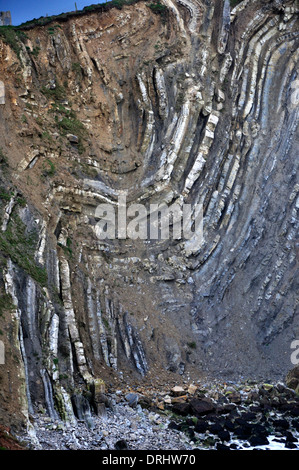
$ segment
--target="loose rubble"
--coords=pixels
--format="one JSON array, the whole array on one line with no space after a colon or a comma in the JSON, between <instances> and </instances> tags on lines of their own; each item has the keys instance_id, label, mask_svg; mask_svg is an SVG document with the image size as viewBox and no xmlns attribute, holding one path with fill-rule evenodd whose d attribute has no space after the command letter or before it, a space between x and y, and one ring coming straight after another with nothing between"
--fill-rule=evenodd
<instances>
[{"instance_id":1,"label":"loose rubble","mask_svg":"<svg viewBox=\"0 0 299 470\"><path fill-rule=\"evenodd\" d=\"M17 427L29 413L36 426L37 440L56 443L60 448L71 435L85 436L86 448L92 448L94 429L116 433L112 440L98 444L122 447L165 446L170 432L188 439L186 445L201 446L212 436L210 447L227 445L225 438L235 430L235 407L242 413L244 395L233 383L231 391L220 386L218 399L210 391L189 390L179 382L175 391L163 382L164 392L158 392L149 411L161 416L161 435L153 430L157 442L131 440L130 432L140 437L138 422L133 432L119 416L138 416L139 404L144 415L145 440L154 426L136 389L108 392L113 405L103 402L98 391L91 410L81 388L111 373L135 377L154 387L149 377L190 374L197 380L200 374L233 378L268 375L275 381L294 363L292 345L297 344L298 322L298 257L299 201L297 133L298 83L298 1L244 1L230 12L229 1L162 0L163 5L135 0L131 2L110 2L60 17L48 17L1 33L0 47L0 228L0 330L6 357L0 376L0 424ZM147 210L156 204L189 212L192 220L203 211L203 229L198 227L191 238L183 211L183 233L178 238L174 212L168 221L169 235L164 238L162 216L155 224ZM267 410L264 405L244 438L251 445L267 442L265 436L255 436ZM105 203L116 217L113 231L103 240L99 232ZM202 432L195 428L201 418L211 426ZM52 423L36 412L38 407L47 409ZM135 205L145 210L129 223ZM125 440L118 432L117 418L128 435ZM155 392L138 391L151 402ZM224 425L222 417L232 420L232 431ZM71 420L74 407L78 416ZM274 413L282 412L275 404Z\"/></svg>"},{"instance_id":2,"label":"loose rubble","mask_svg":"<svg viewBox=\"0 0 299 470\"><path fill-rule=\"evenodd\" d=\"M299 449L299 396L284 384L248 383L243 384L230 383L218 384L191 384L163 390L148 390L137 387L133 390L117 390L107 393L105 412L100 415L91 414L91 419L77 420L76 424L61 422L55 422L45 414L40 413L33 417L34 435L19 436L29 449L63 450L198 450L270 449Z\"/></svg>"}]
</instances>

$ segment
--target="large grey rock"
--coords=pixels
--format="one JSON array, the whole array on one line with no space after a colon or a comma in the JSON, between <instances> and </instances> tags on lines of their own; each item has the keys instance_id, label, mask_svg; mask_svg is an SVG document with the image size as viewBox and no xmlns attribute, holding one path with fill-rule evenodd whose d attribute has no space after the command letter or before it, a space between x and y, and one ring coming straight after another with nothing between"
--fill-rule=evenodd
<instances>
[{"instance_id":1,"label":"large grey rock","mask_svg":"<svg viewBox=\"0 0 299 470\"><path fill-rule=\"evenodd\" d=\"M85 397L81 394L75 393L77 394L73 394L71 398L75 415L79 420L84 421L87 425L89 427L93 427L93 421L92 417L90 404L86 397Z\"/></svg>"},{"instance_id":2,"label":"large grey rock","mask_svg":"<svg viewBox=\"0 0 299 470\"><path fill-rule=\"evenodd\" d=\"M299 393L299 365L297 365L292 369L290 370L286 376L285 381L286 385L290 388L294 390Z\"/></svg>"},{"instance_id":3,"label":"large grey rock","mask_svg":"<svg viewBox=\"0 0 299 470\"><path fill-rule=\"evenodd\" d=\"M73 134L67 134L67 137L70 143L74 144L78 144L79 140L78 136L77 136Z\"/></svg>"}]
</instances>

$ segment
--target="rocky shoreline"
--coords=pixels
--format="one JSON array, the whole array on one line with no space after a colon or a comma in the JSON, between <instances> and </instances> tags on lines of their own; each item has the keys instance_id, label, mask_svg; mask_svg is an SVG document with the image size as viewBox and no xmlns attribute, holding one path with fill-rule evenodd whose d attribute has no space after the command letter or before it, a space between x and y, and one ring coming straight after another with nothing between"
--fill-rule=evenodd
<instances>
[{"instance_id":1,"label":"rocky shoreline","mask_svg":"<svg viewBox=\"0 0 299 470\"><path fill-rule=\"evenodd\" d=\"M157 390L138 387L108 391L101 395L104 406L98 408L98 414L94 413L91 408L85 405L80 407L77 399L76 421L71 422L54 421L41 411L32 417L32 427L31 432L18 436L28 450L128 450L132 451L141 450L237 450L264 449L299 450L299 398L295 391L284 384L255 383L249 381L241 384L231 382L220 384L193 383L175 386L169 389Z\"/></svg>"}]
</instances>

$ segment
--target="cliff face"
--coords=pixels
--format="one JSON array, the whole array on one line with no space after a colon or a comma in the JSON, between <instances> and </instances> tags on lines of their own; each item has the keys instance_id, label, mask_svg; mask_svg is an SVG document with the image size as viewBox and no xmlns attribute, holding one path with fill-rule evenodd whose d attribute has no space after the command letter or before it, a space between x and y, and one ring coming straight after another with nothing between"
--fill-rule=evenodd
<instances>
[{"instance_id":1,"label":"cliff face","mask_svg":"<svg viewBox=\"0 0 299 470\"><path fill-rule=\"evenodd\" d=\"M141 1L134 5L95 12L31 28L0 41L1 223L0 243L1 255L1 338L5 347L5 366L1 366L1 406L8 422L17 421L41 405L52 415L72 416L71 391L99 380L162 380L168 373L227 377L282 377L290 368L290 342L298 336L298 200L298 84L298 4L294 1L244 1L231 11L229 1L165 1L158 11ZM98 204L109 203L116 207L121 194L129 204L184 203L203 206L203 244L194 245L186 240L135 240L129 239L99 240L96 230Z\"/></svg>"}]
</instances>

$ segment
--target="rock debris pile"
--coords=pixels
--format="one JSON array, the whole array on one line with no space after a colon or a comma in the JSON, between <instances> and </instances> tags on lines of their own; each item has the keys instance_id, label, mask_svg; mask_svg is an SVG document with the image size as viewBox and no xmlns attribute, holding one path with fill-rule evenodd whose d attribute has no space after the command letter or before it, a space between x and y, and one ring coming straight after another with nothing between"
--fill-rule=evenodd
<instances>
[{"instance_id":1,"label":"rock debris pile","mask_svg":"<svg viewBox=\"0 0 299 470\"><path fill-rule=\"evenodd\" d=\"M204 376L229 380L269 377L278 382L290 368L293 341L298 341L298 233L299 229L298 138L298 75L299 49L298 0L245 0L241 2L201 0L120 0L92 6L83 11L33 21L19 27L0 28L0 333L6 353L6 365L0 372L0 424L21 426L36 415L36 408L46 409L52 421L75 425L79 419L92 421L92 413L97 413L95 428L82 428L82 435L109 447L122 438L112 413L127 413L132 424L134 412L149 430L156 428L139 401L131 414L125 402L116 403L113 410L98 399L89 411L87 395L91 386L110 374L136 377L136 384L144 380L152 388L151 377L174 374L177 381L188 374L195 381ZM194 219L202 207L204 232L187 237L140 236L139 227L150 227L149 209L151 205L189 207ZM135 203L141 211L140 218L129 217L133 235L99 238L99 205L107 204L117 212L125 196L128 210ZM158 403L163 422L172 410L183 417L224 417L207 396L199 405L199 398L170 395ZM123 424L128 446L165 446L169 433L177 439L181 430L164 428L161 444L145 436L143 443L128 437L139 433ZM50 443L64 435L70 446L83 445L75 431L51 430ZM202 445L195 427L189 422L189 443L179 445ZM102 433L115 428L115 439L94 437L95 429ZM43 430L37 430L47 441L48 423L41 421ZM107 410L108 425L98 417ZM256 429L251 428L247 437L253 440ZM216 435L219 446L227 442ZM178 224L170 220L171 231Z\"/></svg>"},{"instance_id":2,"label":"rock debris pile","mask_svg":"<svg viewBox=\"0 0 299 470\"><path fill-rule=\"evenodd\" d=\"M274 385L266 383L260 384L225 384L220 386L200 384L192 384L188 386L176 386L166 391L150 391L139 388L135 391L118 390L106 396L108 406L101 412L101 416L92 414L74 423L53 422L49 417L40 413L33 418L34 433L31 433L31 441L26 444L28 448L51 450L193 450L211 449L224 450L264 448L299 449L299 399L293 390L280 383Z\"/></svg>"}]
</instances>

